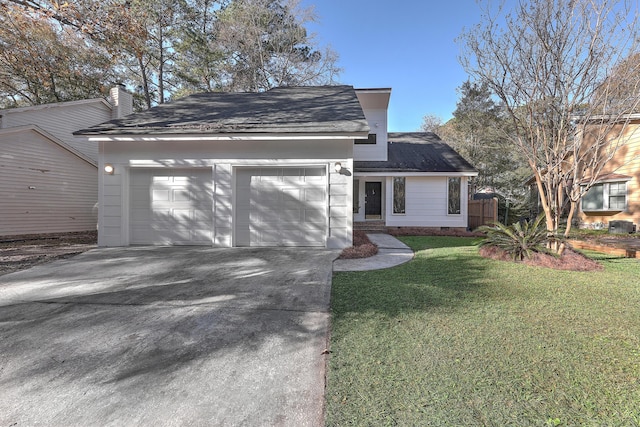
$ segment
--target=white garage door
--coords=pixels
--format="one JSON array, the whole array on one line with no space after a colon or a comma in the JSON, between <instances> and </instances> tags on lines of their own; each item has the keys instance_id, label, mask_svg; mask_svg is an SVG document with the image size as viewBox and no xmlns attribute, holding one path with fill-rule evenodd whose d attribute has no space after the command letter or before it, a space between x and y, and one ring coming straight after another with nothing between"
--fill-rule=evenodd
<instances>
[{"instance_id":1,"label":"white garage door","mask_svg":"<svg viewBox=\"0 0 640 427\"><path fill-rule=\"evenodd\" d=\"M254 168L238 169L236 176L236 246L325 246L326 236L326 169L322 167Z\"/></svg>"},{"instance_id":2,"label":"white garage door","mask_svg":"<svg viewBox=\"0 0 640 427\"><path fill-rule=\"evenodd\" d=\"M132 169L130 176L130 244L170 244L193 245L212 245L212 173L211 169Z\"/></svg>"}]
</instances>

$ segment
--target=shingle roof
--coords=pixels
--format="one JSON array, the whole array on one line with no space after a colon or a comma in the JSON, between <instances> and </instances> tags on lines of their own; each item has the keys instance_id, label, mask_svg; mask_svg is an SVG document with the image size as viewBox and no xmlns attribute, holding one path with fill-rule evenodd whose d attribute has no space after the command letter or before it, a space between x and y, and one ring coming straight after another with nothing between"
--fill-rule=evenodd
<instances>
[{"instance_id":1,"label":"shingle roof","mask_svg":"<svg viewBox=\"0 0 640 427\"><path fill-rule=\"evenodd\" d=\"M282 87L259 93L199 93L125 117L75 132L78 135L136 135L165 134L292 133L355 133L362 132L366 135L370 130L353 87L343 86Z\"/></svg>"},{"instance_id":2,"label":"shingle roof","mask_svg":"<svg viewBox=\"0 0 640 427\"><path fill-rule=\"evenodd\" d=\"M426 132L424 133L388 133L388 161L354 161L354 171L359 172L466 172L473 173L478 171L453 149L439 138L436 134Z\"/></svg>"}]
</instances>

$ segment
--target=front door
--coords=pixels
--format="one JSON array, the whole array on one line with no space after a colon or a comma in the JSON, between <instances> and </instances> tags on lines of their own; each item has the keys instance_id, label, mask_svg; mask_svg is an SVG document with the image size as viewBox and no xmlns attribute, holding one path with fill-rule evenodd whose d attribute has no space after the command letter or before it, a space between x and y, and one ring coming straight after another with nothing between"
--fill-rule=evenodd
<instances>
[{"instance_id":1,"label":"front door","mask_svg":"<svg viewBox=\"0 0 640 427\"><path fill-rule=\"evenodd\" d=\"M365 219L381 219L381 182L365 182L365 191L366 195L365 202Z\"/></svg>"}]
</instances>

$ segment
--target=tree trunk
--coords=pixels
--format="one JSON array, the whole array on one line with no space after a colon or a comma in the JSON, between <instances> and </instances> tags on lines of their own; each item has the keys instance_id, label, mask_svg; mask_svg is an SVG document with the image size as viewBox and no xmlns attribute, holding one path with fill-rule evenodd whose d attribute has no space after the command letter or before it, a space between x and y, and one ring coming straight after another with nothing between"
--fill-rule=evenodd
<instances>
[{"instance_id":1,"label":"tree trunk","mask_svg":"<svg viewBox=\"0 0 640 427\"><path fill-rule=\"evenodd\" d=\"M159 103L162 104L165 102L164 93L164 41L162 24L160 23L158 32L159 36L159 54L158 77L158 89L159 93L158 95Z\"/></svg>"},{"instance_id":2,"label":"tree trunk","mask_svg":"<svg viewBox=\"0 0 640 427\"><path fill-rule=\"evenodd\" d=\"M151 108L151 97L149 92L149 88L147 76L142 54L138 54L137 57L143 82L143 88L146 106L147 106L147 110Z\"/></svg>"}]
</instances>

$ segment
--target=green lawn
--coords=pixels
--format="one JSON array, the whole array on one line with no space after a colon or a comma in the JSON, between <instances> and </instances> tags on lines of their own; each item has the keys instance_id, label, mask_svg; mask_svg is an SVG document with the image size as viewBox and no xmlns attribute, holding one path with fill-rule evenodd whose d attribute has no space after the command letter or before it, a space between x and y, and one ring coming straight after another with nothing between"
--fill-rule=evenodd
<instances>
[{"instance_id":1,"label":"green lawn","mask_svg":"<svg viewBox=\"0 0 640 427\"><path fill-rule=\"evenodd\" d=\"M410 237L401 239L417 252L414 260L396 268L367 272L336 273L333 280L331 353L328 367L327 426L435 425L448 426L543 426L548 425L629 426L640 425L640 263L636 260L599 257L606 270L599 272L564 272L485 259L480 257L472 239L440 237Z\"/></svg>"}]
</instances>

